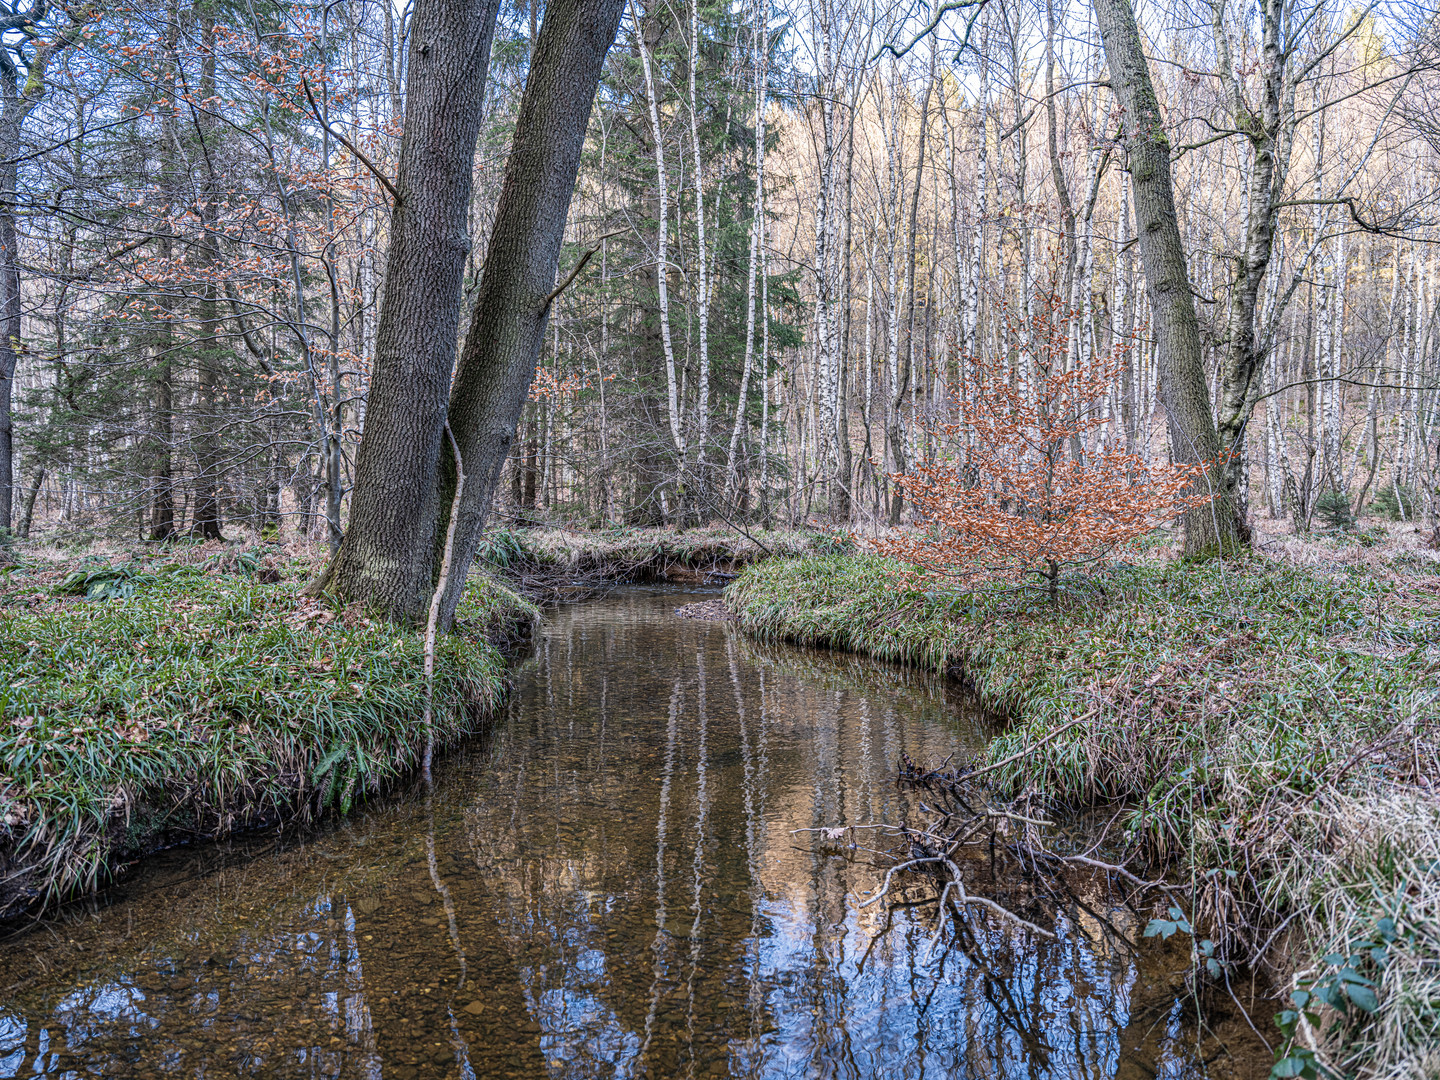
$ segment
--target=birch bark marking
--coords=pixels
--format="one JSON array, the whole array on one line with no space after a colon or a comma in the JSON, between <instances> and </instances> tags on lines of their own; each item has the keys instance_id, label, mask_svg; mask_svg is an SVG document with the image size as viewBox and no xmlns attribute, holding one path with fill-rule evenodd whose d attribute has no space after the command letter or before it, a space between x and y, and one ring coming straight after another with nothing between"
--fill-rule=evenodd
<instances>
[{"instance_id":1,"label":"birch bark marking","mask_svg":"<svg viewBox=\"0 0 1440 1080\"><path fill-rule=\"evenodd\" d=\"M890 448L891 438L899 425L892 412L896 398L903 402L903 392L900 388L899 358L899 314L898 269L900 257L899 241L900 221L903 214L901 184L898 163L899 146L898 115L898 77L894 72L888 82L889 121L888 129L886 189L883 204L887 247L886 310L886 355L888 378L885 423L885 451L893 460L894 452Z\"/></svg>"},{"instance_id":2,"label":"birch bark marking","mask_svg":"<svg viewBox=\"0 0 1440 1080\"><path fill-rule=\"evenodd\" d=\"M975 210L971 242L971 255L964 312L964 351L971 355L978 354L980 346L978 339L980 296L984 267L985 226L988 213L988 129L989 103L988 66L985 56L986 41L982 27L981 49L979 59L979 96L978 100Z\"/></svg>"},{"instance_id":3,"label":"birch bark marking","mask_svg":"<svg viewBox=\"0 0 1440 1080\"><path fill-rule=\"evenodd\" d=\"M698 0L690 0L690 55L688 67L688 86L690 131L694 157L694 175L697 228L698 327L699 370L697 378L696 423L696 457L697 469L703 481L704 464L709 428L709 388L710 366L708 331L710 298L707 255L704 193L704 167L698 127L698 101L696 71L700 60Z\"/></svg>"},{"instance_id":4,"label":"birch bark marking","mask_svg":"<svg viewBox=\"0 0 1440 1080\"><path fill-rule=\"evenodd\" d=\"M1343 388L1340 383L1344 317L1348 271L1346 244L1346 231L1341 229L1335 239L1335 253L1332 265L1334 292L1331 308L1331 325L1326 336L1327 354L1324 360L1323 374L1326 379L1323 418L1325 468L1329 485L1334 491L1343 492L1346 486L1343 471L1341 429L1343 405Z\"/></svg>"},{"instance_id":5,"label":"birch bark marking","mask_svg":"<svg viewBox=\"0 0 1440 1080\"><path fill-rule=\"evenodd\" d=\"M657 281L662 343L666 366L668 401L668 417L673 446L683 461L686 445L682 424L669 315L668 272L668 201L662 130L660 123L658 103L649 50L634 2L630 0L629 4L636 46L640 56L654 143L658 208L656 260L657 264Z\"/></svg>"},{"instance_id":6,"label":"birch bark marking","mask_svg":"<svg viewBox=\"0 0 1440 1080\"><path fill-rule=\"evenodd\" d=\"M815 445L817 475L828 475L827 466L838 453L835 437L838 402L838 358L836 354L836 259L834 169L837 151L835 114L839 63L834 37L834 13L825 0L811 1L809 9L812 26L818 24L819 42L818 70L815 77L815 95L820 117L821 142L814 224L815 245L813 270L816 283L815 322L815 341L819 416Z\"/></svg>"}]
</instances>

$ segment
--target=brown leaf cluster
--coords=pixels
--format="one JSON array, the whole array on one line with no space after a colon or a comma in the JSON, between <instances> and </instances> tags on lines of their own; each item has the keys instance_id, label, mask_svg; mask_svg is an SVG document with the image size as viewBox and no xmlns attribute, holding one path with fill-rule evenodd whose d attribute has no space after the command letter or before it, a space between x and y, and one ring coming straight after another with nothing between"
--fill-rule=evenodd
<instances>
[{"instance_id":1,"label":"brown leaf cluster","mask_svg":"<svg viewBox=\"0 0 1440 1080\"><path fill-rule=\"evenodd\" d=\"M1108 354L1081 362L1069 345L1070 312L1055 290L1037 298L1037 314L1026 325L1011 319L1011 339L1024 344L1010 355L968 357L970 391L941 419L929 422L939 444L950 449L940 459L892 476L916 510L916 523L897 537L873 541L876 550L915 566L922 576L975 586L992 581L1019 582L1036 573L1054 582L1062 570L1105 559L1120 545L1152 531L1188 509L1208 503L1213 496L1204 489L1206 467L1148 462L1109 439L1103 403L1116 385L1130 341L1118 343Z\"/></svg>"}]
</instances>

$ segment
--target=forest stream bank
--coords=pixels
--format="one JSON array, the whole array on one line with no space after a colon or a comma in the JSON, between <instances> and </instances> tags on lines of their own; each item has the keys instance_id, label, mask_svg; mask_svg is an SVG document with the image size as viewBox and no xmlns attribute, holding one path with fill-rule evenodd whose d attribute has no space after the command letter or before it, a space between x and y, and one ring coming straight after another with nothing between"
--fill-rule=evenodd
<instances>
[{"instance_id":1,"label":"forest stream bank","mask_svg":"<svg viewBox=\"0 0 1440 1080\"><path fill-rule=\"evenodd\" d=\"M1005 792L1037 791L1061 804L1120 807L1114 826L1134 860L1186 884L1185 917L1195 927L1196 966L1223 981L1246 968L1268 970L1281 988L1304 988L1324 1038L1293 1014L1295 1076L1310 1060L1304 1051L1319 1048L1345 1075L1416 1076L1440 1073L1440 682L1436 676L1440 620L1440 579L1429 564L1382 575L1330 571L1257 558L1235 563L1132 565L1068 590L1055 605L1011 593L971 601L904 584L897 565L867 554L768 561L749 569L727 591L727 604L745 631L763 640L833 647L949 673L972 686L985 706L1013 717L1013 725L973 761L997 764L991 780ZM1277 1049L1288 1042L1266 1016L1255 1023Z\"/></svg>"},{"instance_id":2,"label":"forest stream bank","mask_svg":"<svg viewBox=\"0 0 1440 1080\"><path fill-rule=\"evenodd\" d=\"M184 544L80 556L31 547L0 578L0 659L6 672L0 750L7 764L0 782L0 920L93 892L156 848L260 827L305 826L415 772L425 745L424 635L298 595L316 565L314 552L288 553L278 545ZM449 747L486 725L508 690L507 660L539 621L538 602L636 580L723 581L757 557L814 551L829 538L809 534L627 529L596 533L524 528L491 530L451 634L440 636L436 657L433 716L437 746Z\"/></svg>"},{"instance_id":3,"label":"forest stream bank","mask_svg":"<svg viewBox=\"0 0 1440 1080\"><path fill-rule=\"evenodd\" d=\"M274 558L212 545L116 560L24 561L4 577L0 603L0 655L7 677L0 744L6 765L0 799L0 915L8 917L94 891L158 847L265 826L310 824L332 806L346 812L353 803L416 769L426 741L420 719L426 699L423 633L371 620L354 610L335 611L298 595L307 564L277 570ZM432 708L436 744L447 747L485 724L505 695L507 651L530 635L539 611L506 586L477 575L458 613L456 632L441 638L436 653Z\"/></svg>"},{"instance_id":4,"label":"forest stream bank","mask_svg":"<svg viewBox=\"0 0 1440 1080\"><path fill-rule=\"evenodd\" d=\"M725 621L676 617L677 605L716 594L656 582L552 607L510 673L513 687L493 724L436 763L432 784L400 785L320 829L166 850L90 902L70 904L0 948L0 1079L90 1075L139 1080L165 1075L370 1080L663 1078L924 1077L1106 1077L1112 1080L1261 1080L1270 1056L1222 995L1198 1021L1187 951L1179 941L1140 941L1147 905L1093 873L1076 872L1062 891L1038 890L1006 847L966 868L977 893L1037 920L1037 933L990 910L937 919L936 894L923 876L907 882L908 902L877 904L900 828L923 819L928 792L897 780L895 760L982 751L996 725L965 690L942 676L840 653L753 642ZM828 825L864 825L858 844L835 840Z\"/></svg>"}]
</instances>

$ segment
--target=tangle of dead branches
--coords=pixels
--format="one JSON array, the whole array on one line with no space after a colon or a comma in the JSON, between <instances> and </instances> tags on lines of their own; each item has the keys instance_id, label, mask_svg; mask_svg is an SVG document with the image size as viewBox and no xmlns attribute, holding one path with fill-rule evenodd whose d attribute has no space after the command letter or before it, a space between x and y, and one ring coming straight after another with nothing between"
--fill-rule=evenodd
<instances>
[{"instance_id":1,"label":"tangle of dead branches","mask_svg":"<svg viewBox=\"0 0 1440 1080\"><path fill-rule=\"evenodd\" d=\"M885 872L881 884L859 907L884 904L890 909L935 905L938 937L946 937L948 928L965 935L967 909L978 909L1024 932L1052 941L1057 935L1052 928L1063 912L1075 923L1087 915L1105 935L1132 949L1136 944L1107 912L1128 909L1140 927L1147 922L1140 908L1183 888L1139 875L1121 861L1109 861L1098 854L1107 847L1108 825L1092 835L1066 829L1051 819L1042 800L1028 792L1008 801L999 799L977 779L981 771L946 770L949 759L934 767L921 766L902 752L895 782L923 796L900 824L865 826L895 841L889 849L866 848ZM817 830L826 841L859 850L854 827Z\"/></svg>"}]
</instances>

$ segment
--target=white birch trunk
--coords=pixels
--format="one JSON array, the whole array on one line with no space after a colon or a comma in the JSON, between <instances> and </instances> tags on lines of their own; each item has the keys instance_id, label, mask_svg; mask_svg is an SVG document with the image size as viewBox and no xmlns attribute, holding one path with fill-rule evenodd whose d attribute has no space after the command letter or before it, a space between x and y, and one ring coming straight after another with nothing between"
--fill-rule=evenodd
<instances>
[{"instance_id":1,"label":"white birch trunk","mask_svg":"<svg viewBox=\"0 0 1440 1080\"><path fill-rule=\"evenodd\" d=\"M705 220L703 159L698 130L698 101L696 71L699 60L699 33L698 0L690 0L690 57L688 65L688 85L690 130L693 152L697 229L698 324L698 362L696 413L696 457L702 471L709 431L709 387L710 365L708 338L709 311L710 303Z\"/></svg>"},{"instance_id":2,"label":"white birch trunk","mask_svg":"<svg viewBox=\"0 0 1440 1080\"><path fill-rule=\"evenodd\" d=\"M636 45L640 56L651 124L657 175L658 222L656 258L662 344L665 358L668 396L668 417L672 441L677 453L684 455L686 446L682 423L669 315L668 274L668 201L662 132L659 116L658 102L649 51L644 39L641 23L632 0L631 13Z\"/></svg>"}]
</instances>

